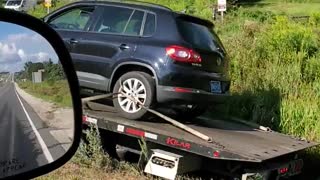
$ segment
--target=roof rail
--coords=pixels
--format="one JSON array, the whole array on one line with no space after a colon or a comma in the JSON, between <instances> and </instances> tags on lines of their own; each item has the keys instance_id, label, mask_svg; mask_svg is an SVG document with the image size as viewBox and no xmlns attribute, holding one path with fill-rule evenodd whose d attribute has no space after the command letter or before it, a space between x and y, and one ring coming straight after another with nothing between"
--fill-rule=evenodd
<instances>
[{"instance_id":1,"label":"roof rail","mask_svg":"<svg viewBox=\"0 0 320 180\"><path fill-rule=\"evenodd\" d=\"M128 3L133 3L139 5L148 5L152 7L159 8L171 11L173 10L165 6L154 3L140 1L134 0L82 0L85 1L95 1L100 2L98 1L103 2L113 2Z\"/></svg>"}]
</instances>

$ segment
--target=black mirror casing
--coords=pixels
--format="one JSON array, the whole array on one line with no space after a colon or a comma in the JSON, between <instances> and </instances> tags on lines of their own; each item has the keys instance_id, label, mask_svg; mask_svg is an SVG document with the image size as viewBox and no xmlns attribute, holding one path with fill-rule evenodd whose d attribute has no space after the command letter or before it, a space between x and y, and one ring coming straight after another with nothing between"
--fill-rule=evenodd
<instances>
[{"instance_id":1,"label":"black mirror casing","mask_svg":"<svg viewBox=\"0 0 320 180\"><path fill-rule=\"evenodd\" d=\"M74 135L73 142L70 148L64 155L55 161L49 164L45 165L24 173L4 178L6 179L29 179L37 177L50 172L60 167L70 160L75 153L79 145L82 126L82 110L80 97L78 80L76 74L75 70L72 63L70 55L63 42L59 35L51 28L41 20L26 14L12 10L0 8L0 22L5 22L14 24L19 25L32 30L38 33L46 39L57 53L57 55L61 61L60 61L69 84L73 106L74 118Z\"/></svg>"}]
</instances>

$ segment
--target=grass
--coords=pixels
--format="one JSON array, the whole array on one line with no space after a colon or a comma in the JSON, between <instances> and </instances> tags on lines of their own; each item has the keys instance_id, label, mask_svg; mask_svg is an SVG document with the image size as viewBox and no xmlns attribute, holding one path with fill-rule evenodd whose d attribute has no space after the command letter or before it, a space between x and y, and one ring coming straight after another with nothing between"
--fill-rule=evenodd
<instances>
[{"instance_id":1,"label":"grass","mask_svg":"<svg viewBox=\"0 0 320 180\"><path fill-rule=\"evenodd\" d=\"M61 107L72 107L72 102L68 83L64 80L60 81L53 82L45 81L41 83L32 83L31 81L21 82L18 83L20 88L33 95L36 97L40 98L47 101L52 102Z\"/></svg>"},{"instance_id":2,"label":"grass","mask_svg":"<svg viewBox=\"0 0 320 180\"><path fill-rule=\"evenodd\" d=\"M223 40L227 48L231 58L232 91L234 95L234 100L230 106L231 110L226 113L263 124L286 133L304 137L310 140L320 140L319 118L320 120L319 92L320 78L318 68L320 67L319 58L319 35L316 33L317 27L310 24L302 24L291 21L284 17L279 18L269 23L253 21L251 24L240 24L239 32L234 36L227 37ZM221 34L225 31L219 30Z\"/></svg>"},{"instance_id":3,"label":"grass","mask_svg":"<svg viewBox=\"0 0 320 180\"><path fill-rule=\"evenodd\" d=\"M83 132L85 135L87 143L82 140L78 149L78 150L72 160L70 161L62 167L44 176L37 178L38 180L69 179L127 179L131 180L137 179L141 180L146 179L150 179L150 177L144 176L140 170L134 165L112 159L105 153L102 147L102 143L100 137L99 132L95 126L91 126L91 127Z\"/></svg>"},{"instance_id":4,"label":"grass","mask_svg":"<svg viewBox=\"0 0 320 180\"><path fill-rule=\"evenodd\" d=\"M320 70L320 54L319 50L320 46L319 27L319 13L311 14L310 19L302 21L293 20L287 17L295 13L293 10L280 16L264 9L257 10L254 6L249 13L245 8L241 8L227 16L224 22L216 22L217 31L222 38L231 59L230 66L230 72L232 79L232 87L231 85L232 96L229 102L219 108L214 109L226 114L224 116L233 116L264 125L281 132L308 139L308 140L320 142ZM309 150L305 156L307 160L306 164L316 167L320 165L320 147ZM312 171L309 175L318 176L317 171ZM318 8L320 3L315 5ZM282 2L282 6L287 5ZM274 11L280 14L278 10Z\"/></svg>"},{"instance_id":5,"label":"grass","mask_svg":"<svg viewBox=\"0 0 320 180\"><path fill-rule=\"evenodd\" d=\"M84 167L80 165L70 162L69 162L63 166L55 171L54 171L49 174L35 179L40 180L54 180L58 179L65 180L78 180L82 179L83 180L88 179L103 180L108 179L121 180L125 179L132 180L140 179L139 180L147 179L147 178L140 175L135 174L130 171L118 171L110 172L106 173L106 171L96 168L88 167Z\"/></svg>"},{"instance_id":6,"label":"grass","mask_svg":"<svg viewBox=\"0 0 320 180\"><path fill-rule=\"evenodd\" d=\"M310 15L314 13L318 13L320 10L320 2L299 3L293 3L287 2L289 3L279 2L267 2L269 1L262 3L256 3L253 5L243 5L243 9L250 11L268 11L277 14L281 15L298 16L305 16Z\"/></svg>"},{"instance_id":7,"label":"grass","mask_svg":"<svg viewBox=\"0 0 320 180\"><path fill-rule=\"evenodd\" d=\"M94 125L84 131L87 143L85 143L83 138L78 149L74 157L67 163L62 167L46 175L36 178L37 180L74 179L74 180L93 179L97 180L101 179L111 179L120 180L124 179L133 180L137 179L141 180L145 180L152 179L157 180L161 178L152 177L152 176L143 174L143 170L139 169L136 165L125 162L120 162L114 159L112 159L104 152L99 132ZM191 177L185 176L178 176L176 180L201 180L198 178ZM141 144L141 147L143 147L145 142L144 140L140 140Z\"/></svg>"}]
</instances>

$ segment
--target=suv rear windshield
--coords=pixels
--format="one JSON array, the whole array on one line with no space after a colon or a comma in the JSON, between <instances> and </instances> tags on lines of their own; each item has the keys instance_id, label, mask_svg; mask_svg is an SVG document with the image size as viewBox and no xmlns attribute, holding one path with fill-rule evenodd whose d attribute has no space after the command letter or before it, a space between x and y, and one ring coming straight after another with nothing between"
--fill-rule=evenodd
<instances>
[{"instance_id":1,"label":"suv rear windshield","mask_svg":"<svg viewBox=\"0 0 320 180\"><path fill-rule=\"evenodd\" d=\"M210 51L216 51L219 49L224 51L224 48L220 40L216 34L211 27L208 27L204 25L200 24L194 23L191 21L183 20L178 18L177 20L178 28L184 39L189 43L195 48Z\"/></svg>"}]
</instances>

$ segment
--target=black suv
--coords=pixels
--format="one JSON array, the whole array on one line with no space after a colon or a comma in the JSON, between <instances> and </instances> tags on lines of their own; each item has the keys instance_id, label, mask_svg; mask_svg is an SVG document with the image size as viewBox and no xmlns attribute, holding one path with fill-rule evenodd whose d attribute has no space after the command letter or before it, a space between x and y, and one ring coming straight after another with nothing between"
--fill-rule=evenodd
<instances>
[{"instance_id":1,"label":"black suv","mask_svg":"<svg viewBox=\"0 0 320 180\"><path fill-rule=\"evenodd\" d=\"M43 20L56 30L64 40L65 44L70 52L75 66L81 87L106 92L122 92L138 100L147 107L157 104L164 104L169 105L185 116L197 116L204 112L207 106L224 101L229 92L230 80L228 74L228 59L223 45L213 30L213 24L209 21L185 14L173 11L169 8L153 4L138 2L116 2L82 1L67 5L46 16ZM138 106L125 96L120 94L113 101L115 107L122 116L131 119L138 119L147 112Z\"/></svg>"}]
</instances>

